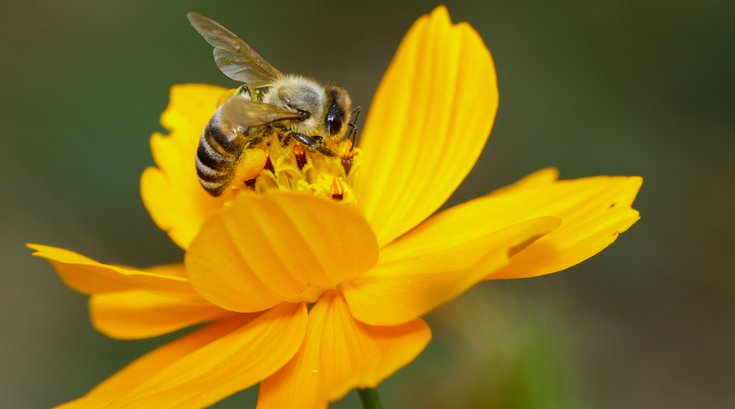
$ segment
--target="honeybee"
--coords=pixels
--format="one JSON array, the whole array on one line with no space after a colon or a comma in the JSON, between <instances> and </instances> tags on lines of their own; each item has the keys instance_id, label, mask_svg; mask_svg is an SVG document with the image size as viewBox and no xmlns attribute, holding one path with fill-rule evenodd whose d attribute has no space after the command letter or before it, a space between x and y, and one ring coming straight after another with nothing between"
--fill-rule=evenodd
<instances>
[{"instance_id":1,"label":"honeybee","mask_svg":"<svg viewBox=\"0 0 735 409\"><path fill-rule=\"evenodd\" d=\"M324 85L314 80L299 75L283 74L244 41L218 23L198 13L190 12L186 15L192 25L214 49L213 53L216 64L225 75L243 84L234 95L218 108L202 133L196 155L196 168L199 181L203 188L213 196L219 196L237 181L233 180L238 163L247 149L264 143L269 136L275 133L284 146L294 139L311 150L329 156L341 156L328 147L348 137L351 143L350 150L354 147L357 130L355 123L360 111L358 106L353 112L349 94L342 88L331 85Z\"/></svg>"}]
</instances>

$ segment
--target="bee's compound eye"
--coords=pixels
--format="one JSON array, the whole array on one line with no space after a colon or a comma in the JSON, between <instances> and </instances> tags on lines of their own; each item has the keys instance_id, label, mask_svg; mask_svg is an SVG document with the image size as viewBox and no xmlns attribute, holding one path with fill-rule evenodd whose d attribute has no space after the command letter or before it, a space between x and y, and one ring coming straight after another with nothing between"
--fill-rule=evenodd
<instances>
[{"instance_id":1,"label":"bee's compound eye","mask_svg":"<svg viewBox=\"0 0 735 409\"><path fill-rule=\"evenodd\" d=\"M339 133L342 128L344 115L339 109L337 105L333 104L330 108L326 116L325 121L329 135L335 135Z\"/></svg>"}]
</instances>

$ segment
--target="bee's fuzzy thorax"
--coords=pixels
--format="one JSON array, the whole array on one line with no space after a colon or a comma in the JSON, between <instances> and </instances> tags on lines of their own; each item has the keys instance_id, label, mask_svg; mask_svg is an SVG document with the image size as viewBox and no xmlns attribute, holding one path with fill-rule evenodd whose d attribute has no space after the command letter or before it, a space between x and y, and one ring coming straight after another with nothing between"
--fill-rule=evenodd
<instances>
[{"instance_id":1,"label":"bee's fuzzy thorax","mask_svg":"<svg viewBox=\"0 0 735 409\"><path fill-rule=\"evenodd\" d=\"M319 134L322 130L327 100L324 87L315 80L299 75L289 74L280 78L271 85L270 88L263 98L263 102L281 107L287 109L294 109L309 113L309 118L302 121L294 121L290 126L291 130L308 135Z\"/></svg>"}]
</instances>

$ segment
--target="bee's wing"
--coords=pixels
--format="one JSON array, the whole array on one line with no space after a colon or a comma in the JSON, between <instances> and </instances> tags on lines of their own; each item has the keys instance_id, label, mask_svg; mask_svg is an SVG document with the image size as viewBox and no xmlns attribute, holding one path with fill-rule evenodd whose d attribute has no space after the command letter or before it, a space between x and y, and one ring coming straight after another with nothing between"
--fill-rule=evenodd
<instances>
[{"instance_id":1,"label":"bee's wing","mask_svg":"<svg viewBox=\"0 0 735 409\"><path fill-rule=\"evenodd\" d=\"M304 119L303 114L296 111L287 110L270 104L252 101L248 99L236 96L229 99L220 109L219 114L233 124L246 128L265 125L276 121L287 120Z\"/></svg>"},{"instance_id":2,"label":"bee's wing","mask_svg":"<svg viewBox=\"0 0 735 409\"><path fill-rule=\"evenodd\" d=\"M224 74L235 80L245 83L252 88L265 87L283 74L245 42L220 24L200 14L193 12L188 12L187 17L192 25L214 48L214 56L217 65Z\"/></svg>"}]
</instances>

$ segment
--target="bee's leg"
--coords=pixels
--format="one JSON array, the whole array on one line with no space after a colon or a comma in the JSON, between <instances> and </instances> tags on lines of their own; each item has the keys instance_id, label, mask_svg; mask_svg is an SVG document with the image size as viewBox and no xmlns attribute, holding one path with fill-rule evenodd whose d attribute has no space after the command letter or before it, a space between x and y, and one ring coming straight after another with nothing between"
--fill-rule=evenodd
<instances>
[{"instance_id":1,"label":"bee's leg","mask_svg":"<svg viewBox=\"0 0 735 409\"><path fill-rule=\"evenodd\" d=\"M290 137L298 141L313 150L315 150L327 156L334 157L339 156L333 151L325 146L321 143L323 139L321 136L308 136L300 133L292 132L287 135L287 137Z\"/></svg>"},{"instance_id":2,"label":"bee's leg","mask_svg":"<svg viewBox=\"0 0 735 409\"><path fill-rule=\"evenodd\" d=\"M350 123L348 124L350 128L347 138L351 142L350 149L351 152L354 148L356 144L357 135L358 133L358 129L354 124Z\"/></svg>"},{"instance_id":3,"label":"bee's leg","mask_svg":"<svg viewBox=\"0 0 735 409\"><path fill-rule=\"evenodd\" d=\"M351 144L350 150L354 149L358 132L357 122L359 118L361 110L361 106L357 106L352 112L351 120L348 124L349 129L347 135L346 133L346 138L350 140Z\"/></svg>"},{"instance_id":4,"label":"bee's leg","mask_svg":"<svg viewBox=\"0 0 735 409\"><path fill-rule=\"evenodd\" d=\"M247 141L244 145L243 149L246 149L254 147L260 145L264 140L265 139L261 136L256 136L258 137L252 137L249 139Z\"/></svg>"},{"instance_id":5,"label":"bee's leg","mask_svg":"<svg viewBox=\"0 0 735 409\"><path fill-rule=\"evenodd\" d=\"M279 132L278 136L281 146L285 148L289 143L291 139L291 135L289 134L280 134Z\"/></svg>"},{"instance_id":6,"label":"bee's leg","mask_svg":"<svg viewBox=\"0 0 735 409\"><path fill-rule=\"evenodd\" d=\"M260 97L258 93L258 90L249 88L246 84L243 84L236 89L236 95L240 95L245 94L250 100L255 101L259 101Z\"/></svg>"},{"instance_id":7,"label":"bee's leg","mask_svg":"<svg viewBox=\"0 0 735 409\"><path fill-rule=\"evenodd\" d=\"M349 175L353 162L353 155L352 151L343 156L339 155L330 149L320 143L324 139L320 136L309 136L298 133L291 133L289 136L310 148L330 157L340 157L342 165L345 171L345 175Z\"/></svg>"},{"instance_id":8,"label":"bee's leg","mask_svg":"<svg viewBox=\"0 0 735 409\"><path fill-rule=\"evenodd\" d=\"M350 124L352 124L355 128L356 126L361 112L361 108L362 107L358 106L354 108L352 112Z\"/></svg>"}]
</instances>

